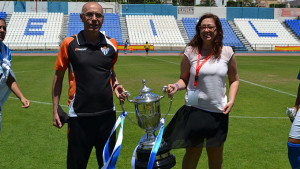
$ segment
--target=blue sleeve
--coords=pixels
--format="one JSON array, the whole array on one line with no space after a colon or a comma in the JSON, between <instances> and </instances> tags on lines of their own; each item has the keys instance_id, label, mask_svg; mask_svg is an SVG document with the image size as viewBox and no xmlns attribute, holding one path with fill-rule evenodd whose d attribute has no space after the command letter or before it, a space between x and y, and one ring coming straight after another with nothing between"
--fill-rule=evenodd
<instances>
[{"instance_id":1,"label":"blue sleeve","mask_svg":"<svg viewBox=\"0 0 300 169\"><path fill-rule=\"evenodd\" d=\"M11 51L6 45L7 51L6 49L7 53L7 60L11 61Z\"/></svg>"},{"instance_id":2,"label":"blue sleeve","mask_svg":"<svg viewBox=\"0 0 300 169\"><path fill-rule=\"evenodd\" d=\"M299 81L300 79L300 70L297 78Z\"/></svg>"}]
</instances>

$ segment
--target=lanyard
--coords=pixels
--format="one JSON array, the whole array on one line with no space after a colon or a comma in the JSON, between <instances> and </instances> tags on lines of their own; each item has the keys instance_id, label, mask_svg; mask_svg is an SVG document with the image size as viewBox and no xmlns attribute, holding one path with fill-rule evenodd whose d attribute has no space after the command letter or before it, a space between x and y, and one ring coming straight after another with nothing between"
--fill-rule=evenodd
<instances>
[{"instance_id":1,"label":"lanyard","mask_svg":"<svg viewBox=\"0 0 300 169\"><path fill-rule=\"evenodd\" d=\"M200 47L197 61L196 70L195 79L194 83L194 87L197 87L197 83L199 74L199 72L201 68L207 61L211 56L212 54L212 49L209 54L199 66L199 62L200 62L202 47L201 49Z\"/></svg>"}]
</instances>

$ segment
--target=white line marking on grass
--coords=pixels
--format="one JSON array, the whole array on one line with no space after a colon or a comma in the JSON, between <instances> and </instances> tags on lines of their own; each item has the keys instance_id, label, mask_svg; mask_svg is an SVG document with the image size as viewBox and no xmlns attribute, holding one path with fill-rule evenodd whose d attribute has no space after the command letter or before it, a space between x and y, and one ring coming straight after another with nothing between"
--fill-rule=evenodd
<instances>
[{"instance_id":1,"label":"white line marking on grass","mask_svg":"<svg viewBox=\"0 0 300 169\"><path fill-rule=\"evenodd\" d=\"M148 59L150 59L162 61L173 64L179 65L179 63L175 62L173 62L161 59L151 57L141 56Z\"/></svg>"},{"instance_id":2,"label":"white line marking on grass","mask_svg":"<svg viewBox=\"0 0 300 169\"><path fill-rule=\"evenodd\" d=\"M31 100L28 100L32 103L35 103L48 105L52 105L52 103L47 102L43 102ZM10 99L19 100L19 98L15 97L7 97ZM66 105L60 105L63 107L69 107Z\"/></svg>"},{"instance_id":3,"label":"white line marking on grass","mask_svg":"<svg viewBox=\"0 0 300 169\"><path fill-rule=\"evenodd\" d=\"M16 73L20 73L33 72L47 70L51 70L49 69L41 69L37 70L32 70L24 71L20 71L14 72L16 75ZM54 70L53 68L52 70Z\"/></svg>"},{"instance_id":4,"label":"white line marking on grass","mask_svg":"<svg viewBox=\"0 0 300 169\"><path fill-rule=\"evenodd\" d=\"M285 92L275 89L271 88L261 85L248 81L241 79L239 79L240 81L251 84L257 86L271 90L281 93L295 97L296 97L298 96Z\"/></svg>"},{"instance_id":5,"label":"white line marking on grass","mask_svg":"<svg viewBox=\"0 0 300 169\"><path fill-rule=\"evenodd\" d=\"M268 89L274 91L284 94L295 97L297 97L296 95L292 94L279 90L268 87L258 84L245 80L241 79L239 79L240 81L251 84L257 86ZM147 58L157 60L162 61L173 64L175 64L179 65L179 63L171 62L166 60L160 59L149 57L144 57Z\"/></svg>"},{"instance_id":6,"label":"white line marking on grass","mask_svg":"<svg viewBox=\"0 0 300 169\"><path fill-rule=\"evenodd\" d=\"M255 119L286 119L289 117L258 117L244 116L228 116L231 118L240 118ZM135 112L126 112L130 114L135 114ZM173 116L176 114L170 114L169 112L168 116ZM162 117L166 116L164 115L166 114L161 114ZM124 111L115 111L120 113Z\"/></svg>"},{"instance_id":7,"label":"white line marking on grass","mask_svg":"<svg viewBox=\"0 0 300 169\"><path fill-rule=\"evenodd\" d=\"M257 117L241 116L228 116L231 118L241 118L256 119L286 119L289 117ZM42 102L38 101L30 100L31 103L34 103L48 105L52 105L52 103L46 102ZM9 99L19 100L18 98L14 97L9 97ZM68 105L59 105L63 107L68 107ZM173 116L176 114L168 114L168 116ZM135 112L134 112L128 112L126 113L135 114ZM119 113L123 111L115 111ZM164 117L165 114L160 114Z\"/></svg>"},{"instance_id":8,"label":"white line marking on grass","mask_svg":"<svg viewBox=\"0 0 300 169\"><path fill-rule=\"evenodd\" d=\"M271 88L261 85L248 81L241 79L238 80L245 82L246 83L247 83L264 88L281 93L285 94L295 97L297 96L286 92L285 92L275 89ZM289 117L258 117L240 116L228 116L231 118L240 118L257 119L286 119ZM162 61L173 64L179 65L179 63L169 61L161 59L150 57L142 56L142 57L150 59ZM30 100L30 102L39 104L52 105L52 103L46 102L42 102L38 101ZM9 99L12 99L19 100L18 98L14 97L9 97ZM60 105L63 107L68 107L68 105ZM170 116L174 116L176 114L167 114ZM128 112L126 113L135 114L135 112L134 112ZM21 71L24 72L30 72L28 71ZM38 70L33 70L36 71L40 71ZM116 111L119 112L123 112L121 111ZM164 114L161 115L164 116Z\"/></svg>"}]
</instances>

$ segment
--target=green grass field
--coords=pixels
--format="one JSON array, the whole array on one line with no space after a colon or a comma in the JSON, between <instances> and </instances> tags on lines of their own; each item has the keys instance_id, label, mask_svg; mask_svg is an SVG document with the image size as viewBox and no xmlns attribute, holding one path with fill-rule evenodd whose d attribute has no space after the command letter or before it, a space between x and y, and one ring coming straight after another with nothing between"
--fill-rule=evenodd
<instances>
[{"instance_id":1,"label":"green grass field","mask_svg":"<svg viewBox=\"0 0 300 169\"><path fill-rule=\"evenodd\" d=\"M295 101L299 82L296 78L299 71L300 56L238 56L237 59L240 78L240 86L235 105L230 115L229 131L224 150L224 169L290 169L287 153L287 148L286 144L291 124L285 113L286 107L292 107ZM60 130L52 126L52 118L51 89L54 72L55 57L47 56L18 57L14 56L12 65L19 85L25 96L31 101L30 109L22 109L19 100L12 94L3 107L3 115L2 130L0 136L0 169L57 169L66 168L67 144L67 125ZM179 56L120 56L115 68L119 80L127 90L131 92L131 99L138 94L139 90L142 86L142 79L146 79L148 87L152 88L154 93L162 95L161 86L173 83L178 79L180 71L179 67L181 59ZM139 140L145 132L125 118L124 131L124 138L119 158L116 165L116 169L129 169L132 153ZM184 90L175 95L170 114L174 114L184 103ZM185 149L171 150L177 160L176 169L180 169ZM68 87L67 74L65 78L61 102L62 106L67 104L67 93ZM205 148L197 168L208 168ZM126 102L125 108L131 117L135 119L134 105ZM93 150L88 166L89 169L97 168L95 153ZM168 106L169 98L163 98L161 102L161 113L165 113ZM118 100L114 99L117 110L121 111ZM172 115L166 117L166 125L171 120ZM67 110L66 105L63 109Z\"/></svg>"}]
</instances>

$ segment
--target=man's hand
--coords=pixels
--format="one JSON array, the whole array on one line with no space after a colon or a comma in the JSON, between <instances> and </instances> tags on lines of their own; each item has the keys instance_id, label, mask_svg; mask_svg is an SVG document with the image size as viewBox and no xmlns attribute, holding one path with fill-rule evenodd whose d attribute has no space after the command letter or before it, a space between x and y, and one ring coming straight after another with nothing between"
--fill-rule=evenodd
<instances>
[{"instance_id":1,"label":"man's hand","mask_svg":"<svg viewBox=\"0 0 300 169\"><path fill-rule=\"evenodd\" d=\"M115 88L115 92L118 99L122 102L124 102L126 97L126 94L123 93L125 90L122 85L119 85Z\"/></svg>"},{"instance_id":2,"label":"man's hand","mask_svg":"<svg viewBox=\"0 0 300 169\"><path fill-rule=\"evenodd\" d=\"M24 108L29 108L30 104L30 103L29 99L28 101L25 97L21 99L21 101L23 105L23 106L20 107Z\"/></svg>"},{"instance_id":3,"label":"man's hand","mask_svg":"<svg viewBox=\"0 0 300 169\"><path fill-rule=\"evenodd\" d=\"M58 128L62 128L62 125L57 111L53 113L53 126L57 127Z\"/></svg>"}]
</instances>

